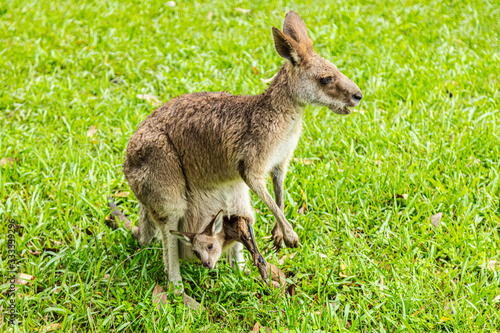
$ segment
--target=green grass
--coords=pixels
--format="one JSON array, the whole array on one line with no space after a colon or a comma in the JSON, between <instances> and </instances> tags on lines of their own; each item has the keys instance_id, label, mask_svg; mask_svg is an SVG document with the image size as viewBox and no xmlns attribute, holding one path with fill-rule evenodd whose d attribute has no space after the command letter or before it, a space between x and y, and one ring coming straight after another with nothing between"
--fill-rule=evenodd
<instances>
[{"instance_id":1,"label":"green grass","mask_svg":"<svg viewBox=\"0 0 500 333\"><path fill-rule=\"evenodd\" d=\"M500 331L500 268L493 263L500 260L500 132L499 128L500 70L500 8L496 1L358 1L306 0L300 4L277 1L265 2L179 1L174 9L162 1L39 1L0 1L0 158L13 157L13 165L0 166L0 233L7 234L7 217L14 217L19 225L17 243L20 271L37 278L18 290L19 331L31 331L59 322L64 332L234 332L251 330L256 322L277 331L434 332ZM283 249L282 253L297 255L280 266L297 288L292 298L261 284L255 269L250 277L231 270L223 260L210 272L196 264L182 264L181 269L187 293L205 304L207 310L200 315L184 307L182 302L169 293L169 304L158 310L152 303L152 289L164 280L161 245L142 251L125 230L111 231L105 224L107 194L130 191L121 170L127 139L154 108L136 94L153 94L163 101L187 92L224 90L236 94L257 94L268 86L260 80L270 78L283 62L272 46L271 25L281 27L286 10L294 9L304 18L319 54L331 60L363 90L364 98L358 112L346 117L332 114L327 108L307 108L304 129L286 180L285 211L302 241L299 249ZM277 262L269 237L274 220L269 210L254 196L258 242L268 261ZM2 237L0 302L5 306L8 284L6 238ZM138 220L137 202L132 194L118 201L132 221ZM439 226L432 226L430 216L443 212ZM90 125L98 129L93 137L86 136ZM248 15L235 11L235 7L253 10ZM297 211L306 202L305 214Z\"/></svg>"}]
</instances>

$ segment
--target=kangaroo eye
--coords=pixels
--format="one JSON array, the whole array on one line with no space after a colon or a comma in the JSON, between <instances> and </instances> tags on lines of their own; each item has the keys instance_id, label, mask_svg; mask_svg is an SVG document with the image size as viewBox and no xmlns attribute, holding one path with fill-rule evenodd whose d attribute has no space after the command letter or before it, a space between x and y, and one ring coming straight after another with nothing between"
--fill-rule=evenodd
<instances>
[{"instance_id":1,"label":"kangaroo eye","mask_svg":"<svg viewBox=\"0 0 500 333\"><path fill-rule=\"evenodd\" d=\"M333 77L331 76L327 76L329 77L320 78L319 80L322 84L326 84L330 83L333 79Z\"/></svg>"},{"instance_id":2,"label":"kangaroo eye","mask_svg":"<svg viewBox=\"0 0 500 333\"><path fill-rule=\"evenodd\" d=\"M211 244L208 246L208 250L211 250L213 248L213 244Z\"/></svg>"}]
</instances>

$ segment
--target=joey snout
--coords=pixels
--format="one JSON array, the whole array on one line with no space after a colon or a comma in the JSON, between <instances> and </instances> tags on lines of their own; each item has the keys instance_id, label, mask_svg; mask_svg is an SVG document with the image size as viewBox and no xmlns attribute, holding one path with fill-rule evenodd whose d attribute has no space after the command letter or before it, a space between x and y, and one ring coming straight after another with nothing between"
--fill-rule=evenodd
<instances>
[{"instance_id":1,"label":"joey snout","mask_svg":"<svg viewBox=\"0 0 500 333\"><path fill-rule=\"evenodd\" d=\"M203 266L208 269L210 270L214 268L215 267L215 263L211 262L211 260L206 260L208 261L203 261Z\"/></svg>"}]
</instances>

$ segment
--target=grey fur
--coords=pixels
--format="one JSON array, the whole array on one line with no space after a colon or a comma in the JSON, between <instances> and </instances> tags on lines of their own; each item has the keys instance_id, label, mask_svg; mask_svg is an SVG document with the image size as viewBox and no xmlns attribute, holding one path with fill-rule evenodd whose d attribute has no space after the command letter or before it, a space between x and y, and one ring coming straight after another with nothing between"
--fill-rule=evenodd
<instances>
[{"instance_id":1,"label":"grey fur","mask_svg":"<svg viewBox=\"0 0 500 333\"><path fill-rule=\"evenodd\" d=\"M260 95L250 96L235 96L225 92L187 94L175 98L158 108L143 121L128 143L123 170L131 188L140 203L141 212L138 229L133 232L142 244L149 242L158 229L163 241L165 270L168 274L168 280L183 289L179 268L179 255L184 258L192 255L189 249L178 248L177 238L167 231L172 229L187 232L200 232L219 210L223 209L228 216L232 214L254 219L250 204L248 187L266 204L276 218L276 223L272 231L274 246L279 250L283 241L289 247L298 247L299 238L283 214L283 183L288 163L298 142L302 125L302 115L306 104L326 106L336 113L349 114L349 108L358 105L362 95L358 87L332 64L315 53L304 22L295 12L288 12L285 19L283 32L273 26L273 35L276 49L281 56L289 60L281 68L269 88ZM267 172L272 172L276 203L266 189L266 176Z\"/></svg>"}]
</instances>

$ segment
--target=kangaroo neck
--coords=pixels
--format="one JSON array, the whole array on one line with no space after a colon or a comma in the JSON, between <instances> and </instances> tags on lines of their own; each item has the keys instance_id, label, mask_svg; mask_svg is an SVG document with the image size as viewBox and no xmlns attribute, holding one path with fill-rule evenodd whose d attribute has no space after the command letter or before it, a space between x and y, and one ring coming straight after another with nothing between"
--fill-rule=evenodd
<instances>
[{"instance_id":1,"label":"kangaroo neck","mask_svg":"<svg viewBox=\"0 0 500 333\"><path fill-rule=\"evenodd\" d=\"M268 104L269 108L279 113L296 114L302 114L305 106L297 100L294 95L291 88L291 84L292 76L291 78L292 65L287 61L280 69L267 89L260 95Z\"/></svg>"}]
</instances>

